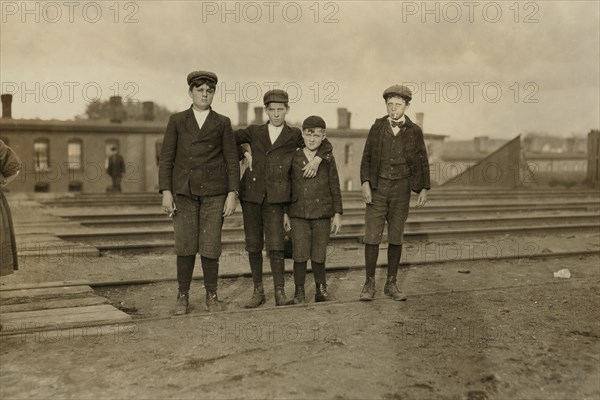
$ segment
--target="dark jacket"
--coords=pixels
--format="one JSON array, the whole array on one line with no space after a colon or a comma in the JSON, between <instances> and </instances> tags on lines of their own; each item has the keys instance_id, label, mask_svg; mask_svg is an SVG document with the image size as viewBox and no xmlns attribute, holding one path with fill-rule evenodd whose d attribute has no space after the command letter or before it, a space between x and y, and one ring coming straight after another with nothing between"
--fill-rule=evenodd
<instances>
[{"instance_id":1,"label":"dark jacket","mask_svg":"<svg viewBox=\"0 0 600 400\"><path fill-rule=\"evenodd\" d=\"M240 200L260 204L265 200L269 203L288 203L291 198L291 185L289 176L293 157L296 149L305 146L300 129L291 127L285 124L275 143L271 144L268 129L268 123L261 125L251 125L244 129L236 131L235 135L238 146L245 143L250 144L252 157L252 172L249 168L245 170L240 187ZM317 155L325 161L330 159L332 150L331 142L324 140ZM244 150L240 149L240 157L243 157Z\"/></svg>"},{"instance_id":2,"label":"dark jacket","mask_svg":"<svg viewBox=\"0 0 600 400\"><path fill-rule=\"evenodd\" d=\"M109 156L107 170L107 174L112 177L121 177L125 172L126 166L123 157L119 154L114 154Z\"/></svg>"},{"instance_id":3,"label":"dark jacket","mask_svg":"<svg viewBox=\"0 0 600 400\"><path fill-rule=\"evenodd\" d=\"M405 116L406 120L401 129L400 135L403 137L402 150L410 171L410 176L409 178L411 190L417 193L424 189L430 189L430 173L427 153L421 128ZM385 132L385 124L389 124L388 115L376 120L370 130L366 141L360 168L361 184L366 181L370 182L371 189L377 189L379 174L381 147L383 143L382 138Z\"/></svg>"},{"instance_id":4,"label":"dark jacket","mask_svg":"<svg viewBox=\"0 0 600 400\"><path fill-rule=\"evenodd\" d=\"M315 178L307 179L303 178L303 173L302 169L308 162L306 155L302 149L298 149L293 158L291 173L292 189L292 199L287 210L288 215L291 217L308 219L331 218L336 213L342 214L343 213L341 192L337 167L333 155L328 162L322 162Z\"/></svg>"},{"instance_id":5,"label":"dark jacket","mask_svg":"<svg viewBox=\"0 0 600 400\"><path fill-rule=\"evenodd\" d=\"M164 136L159 163L159 191L170 190L175 194L191 194L199 196L208 196L225 194L239 189L239 164L237 148L230 121L228 117L218 114L211 109L201 129L199 127L192 108L185 111L171 115Z\"/></svg>"}]
</instances>

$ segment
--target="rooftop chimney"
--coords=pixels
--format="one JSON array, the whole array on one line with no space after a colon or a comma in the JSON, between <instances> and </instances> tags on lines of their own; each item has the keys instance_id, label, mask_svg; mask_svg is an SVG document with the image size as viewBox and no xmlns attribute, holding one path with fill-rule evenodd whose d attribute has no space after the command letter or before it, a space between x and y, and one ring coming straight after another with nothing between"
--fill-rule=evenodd
<instances>
[{"instance_id":1,"label":"rooftop chimney","mask_svg":"<svg viewBox=\"0 0 600 400\"><path fill-rule=\"evenodd\" d=\"M150 101L146 101L144 102L143 103L143 120L146 121L152 121L155 119L154 110L154 102Z\"/></svg>"},{"instance_id":2,"label":"rooftop chimney","mask_svg":"<svg viewBox=\"0 0 600 400\"><path fill-rule=\"evenodd\" d=\"M351 117L351 113L346 109L348 108L339 108L337 109L338 115L338 129L350 129L351 124L350 123Z\"/></svg>"},{"instance_id":3,"label":"rooftop chimney","mask_svg":"<svg viewBox=\"0 0 600 400\"><path fill-rule=\"evenodd\" d=\"M238 102L239 121L238 125L240 126L244 126L244 128L247 124L248 118L248 110L249 104L246 102Z\"/></svg>"},{"instance_id":4,"label":"rooftop chimney","mask_svg":"<svg viewBox=\"0 0 600 400\"><path fill-rule=\"evenodd\" d=\"M263 107L254 107L255 118L253 122L254 124L261 125L263 124Z\"/></svg>"},{"instance_id":5,"label":"rooftop chimney","mask_svg":"<svg viewBox=\"0 0 600 400\"><path fill-rule=\"evenodd\" d=\"M122 100L122 96L111 96L109 103L109 114L110 122L115 123L120 123L124 121L125 111L123 107Z\"/></svg>"},{"instance_id":6,"label":"rooftop chimney","mask_svg":"<svg viewBox=\"0 0 600 400\"><path fill-rule=\"evenodd\" d=\"M419 112L415 114L416 121L415 121L417 125L421 128L422 131L424 131L423 124L424 118L424 114L423 112Z\"/></svg>"},{"instance_id":7,"label":"rooftop chimney","mask_svg":"<svg viewBox=\"0 0 600 400\"><path fill-rule=\"evenodd\" d=\"M2 118L4 118L8 119L12 118L12 94L2 94L0 97L1 97L2 109Z\"/></svg>"}]
</instances>

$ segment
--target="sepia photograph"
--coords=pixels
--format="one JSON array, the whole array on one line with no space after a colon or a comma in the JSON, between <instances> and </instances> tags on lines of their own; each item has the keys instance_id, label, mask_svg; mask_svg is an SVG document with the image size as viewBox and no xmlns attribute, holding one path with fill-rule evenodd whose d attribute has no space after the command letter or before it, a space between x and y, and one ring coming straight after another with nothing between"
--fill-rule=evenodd
<instances>
[{"instance_id":1,"label":"sepia photograph","mask_svg":"<svg viewBox=\"0 0 600 400\"><path fill-rule=\"evenodd\" d=\"M600 400L600 4L598 0L401 1L393 0L200 1L188 0L0 1L0 399L177 399Z\"/></svg>"}]
</instances>

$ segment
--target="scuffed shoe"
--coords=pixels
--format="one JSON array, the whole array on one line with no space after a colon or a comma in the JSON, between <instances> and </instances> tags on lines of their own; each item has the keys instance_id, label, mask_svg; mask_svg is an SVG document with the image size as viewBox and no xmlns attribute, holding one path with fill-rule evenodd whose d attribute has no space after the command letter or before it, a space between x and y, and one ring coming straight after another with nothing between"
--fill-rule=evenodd
<instances>
[{"instance_id":1,"label":"scuffed shoe","mask_svg":"<svg viewBox=\"0 0 600 400\"><path fill-rule=\"evenodd\" d=\"M375 292L375 285L374 278L372 277L367 277L360 296L360 300L363 301L372 301L374 300Z\"/></svg>"},{"instance_id":2,"label":"scuffed shoe","mask_svg":"<svg viewBox=\"0 0 600 400\"><path fill-rule=\"evenodd\" d=\"M386 283L384 287L384 294L397 301L405 301L408 297L400 291L397 286L396 282L396 278L397 277L393 276L387 278Z\"/></svg>"},{"instance_id":3,"label":"scuffed shoe","mask_svg":"<svg viewBox=\"0 0 600 400\"><path fill-rule=\"evenodd\" d=\"M265 303L266 301L264 290L262 283L260 284L256 284L254 287L254 291L250 300L245 303L244 306L246 308L256 308Z\"/></svg>"},{"instance_id":4,"label":"scuffed shoe","mask_svg":"<svg viewBox=\"0 0 600 400\"><path fill-rule=\"evenodd\" d=\"M184 315L188 313L189 303L189 291L184 291L180 290L178 294L176 306L175 305L174 315Z\"/></svg>"}]
</instances>

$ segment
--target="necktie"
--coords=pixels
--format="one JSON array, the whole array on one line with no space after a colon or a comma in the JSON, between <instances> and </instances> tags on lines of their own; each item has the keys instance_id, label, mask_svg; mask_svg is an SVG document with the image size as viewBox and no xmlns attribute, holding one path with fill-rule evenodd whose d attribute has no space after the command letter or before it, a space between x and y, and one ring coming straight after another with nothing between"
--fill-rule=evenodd
<instances>
[{"instance_id":1,"label":"necktie","mask_svg":"<svg viewBox=\"0 0 600 400\"><path fill-rule=\"evenodd\" d=\"M397 128L401 128L403 124L403 121L398 121L390 120L392 128L399 127Z\"/></svg>"}]
</instances>

